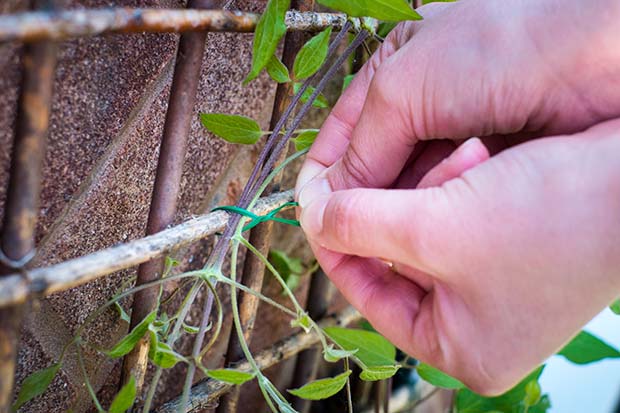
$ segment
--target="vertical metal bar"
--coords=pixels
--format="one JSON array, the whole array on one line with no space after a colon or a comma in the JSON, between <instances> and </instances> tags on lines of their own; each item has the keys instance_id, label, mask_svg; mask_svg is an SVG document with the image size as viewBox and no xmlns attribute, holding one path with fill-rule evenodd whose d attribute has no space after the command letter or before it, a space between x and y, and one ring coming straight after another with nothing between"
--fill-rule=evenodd
<instances>
[{"instance_id":1,"label":"vertical metal bar","mask_svg":"<svg viewBox=\"0 0 620 413\"><path fill-rule=\"evenodd\" d=\"M207 33L208 32L189 32L181 35L178 47L173 78L163 134L147 227L147 236L156 233L164 229L172 223L176 212L191 120L195 103ZM138 343L131 353L125 357L123 367L123 382L127 382L133 374L140 395L143 386L148 359L148 335ZM157 304L159 288L154 287L135 293L131 318L131 329L154 310ZM141 285L159 279L162 275L164 259L157 259L141 265L138 270L137 284ZM213 9L218 6L217 0L189 0L187 8Z\"/></svg>"},{"instance_id":2,"label":"vertical metal bar","mask_svg":"<svg viewBox=\"0 0 620 413\"><path fill-rule=\"evenodd\" d=\"M307 310L310 317L315 320L323 318L326 315L333 290L331 283L323 271L320 270L313 274L308 295L308 301ZM320 348L316 347L304 351L299 354L296 361L295 370L291 387L298 388L315 379L317 374L322 353ZM301 413L306 413L310 410L311 402L302 398L294 397L292 402L294 409Z\"/></svg>"},{"instance_id":3,"label":"vertical metal bar","mask_svg":"<svg viewBox=\"0 0 620 413\"><path fill-rule=\"evenodd\" d=\"M246 341L251 342L259 302L258 298L252 295L241 293L239 297L239 309L240 319ZM265 269L264 264L252 254L248 254L245 259L241 283L254 290L260 291L262 287ZM290 103L293 95L293 86L289 83L278 84L276 92L270 127L273 130ZM296 54L304 44L305 34L296 32L289 32L285 38L282 61L288 68L292 70ZM262 224L251 232L249 242L266 256L270 250L273 227L272 221ZM240 385L221 398L217 413L236 413L240 392ZM244 358L238 338L233 329L230 336L228 348L226 355L226 365L236 362ZM311 11L314 6L314 0L294 0L290 6L300 11ZM279 186L281 176L275 178L270 186L266 190L267 194ZM280 162L286 157L288 151L283 151Z\"/></svg>"},{"instance_id":4,"label":"vertical metal bar","mask_svg":"<svg viewBox=\"0 0 620 413\"><path fill-rule=\"evenodd\" d=\"M6 274L22 269L34 255L35 247L34 237L38 213L43 161L44 160L56 60L56 45L52 42L41 42L24 46L22 61L23 68L21 93L19 99L9 181L0 244L1 262L0 274ZM20 306L0 310L0 412L8 412L11 404L15 366L22 314ZM32 5L37 8L51 8L51 1L40 1Z\"/></svg>"}]
</instances>

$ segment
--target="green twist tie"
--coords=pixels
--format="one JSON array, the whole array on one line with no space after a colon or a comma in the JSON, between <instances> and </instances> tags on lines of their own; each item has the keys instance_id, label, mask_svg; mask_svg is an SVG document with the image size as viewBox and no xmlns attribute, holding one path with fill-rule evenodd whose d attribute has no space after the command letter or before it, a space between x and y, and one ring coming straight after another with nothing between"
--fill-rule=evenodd
<instances>
[{"instance_id":1,"label":"green twist tie","mask_svg":"<svg viewBox=\"0 0 620 413\"><path fill-rule=\"evenodd\" d=\"M238 214L252 219L242 230L244 232L253 228L263 222L272 221L294 226L300 227L300 224L298 220L280 218L275 215L286 208L299 206L298 202L287 202L281 206L268 213L268 214L259 216L245 209L235 206L223 206L212 209L212 212L219 211L224 211Z\"/></svg>"}]
</instances>

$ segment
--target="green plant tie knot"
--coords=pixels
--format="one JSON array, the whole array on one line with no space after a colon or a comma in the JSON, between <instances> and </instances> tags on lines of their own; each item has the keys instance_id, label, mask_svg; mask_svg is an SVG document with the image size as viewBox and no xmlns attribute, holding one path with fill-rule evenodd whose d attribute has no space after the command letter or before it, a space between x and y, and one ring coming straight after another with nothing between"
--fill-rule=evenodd
<instances>
[{"instance_id":1,"label":"green plant tie knot","mask_svg":"<svg viewBox=\"0 0 620 413\"><path fill-rule=\"evenodd\" d=\"M299 227L300 225L299 220L281 218L276 216L280 211L286 208L299 206L298 202L288 202L277 208L265 215L257 215L245 209L235 206L223 206L212 209L212 212L219 211L225 211L231 213L235 213L252 219L242 230L244 232L253 228L263 222L272 221Z\"/></svg>"}]
</instances>

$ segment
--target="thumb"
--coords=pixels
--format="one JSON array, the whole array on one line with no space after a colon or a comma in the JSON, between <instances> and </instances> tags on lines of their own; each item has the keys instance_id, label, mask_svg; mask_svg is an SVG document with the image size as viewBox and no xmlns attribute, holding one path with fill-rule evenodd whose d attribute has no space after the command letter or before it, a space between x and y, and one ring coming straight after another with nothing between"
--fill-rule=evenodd
<instances>
[{"instance_id":1,"label":"thumb","mask_svg":"<svg viewBox=\"0 0 620 413\"><path fill-rule=\"evenodd\" d=\"M451 211L454 200L447 197L444 189L438 187L416 190L353 189L330 192L326 178L317 178L305 187L300 195L301 215L301 226L310 240L329 250L345 254L366 257L380 257L384 259L412 264L422 270L428 269L425 263L434 262L434 251L443 251L442 245L454 234L444 233L444 229L452 226L442 224L451 219ZM304 194L313 192L313 199L306 204Z\"/></svg>"}]
</instances>

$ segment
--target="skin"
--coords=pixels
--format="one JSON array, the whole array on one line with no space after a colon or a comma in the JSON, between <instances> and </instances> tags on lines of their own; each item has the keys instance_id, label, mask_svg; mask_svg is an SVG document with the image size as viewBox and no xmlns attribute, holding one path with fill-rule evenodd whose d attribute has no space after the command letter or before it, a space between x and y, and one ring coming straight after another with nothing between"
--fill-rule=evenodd
<instances>
[{"instance_id":1,"label":"skin","mask_svg":"<svg viewBox=\"0 0 620 413\"><path fill-rule=\"evenodd\" d=\"M326 121L300 173L297 187L301 223L319 263L346 298L384 335L405 352L458 378L479 394L494 395L504 392L566 343L586 323L620 294L620 55L620 2L609 0L514 0L461 0L455 3L435 3L419 9L425 20L400 24L351 83Z\"/></svg>"}]
</instances>

